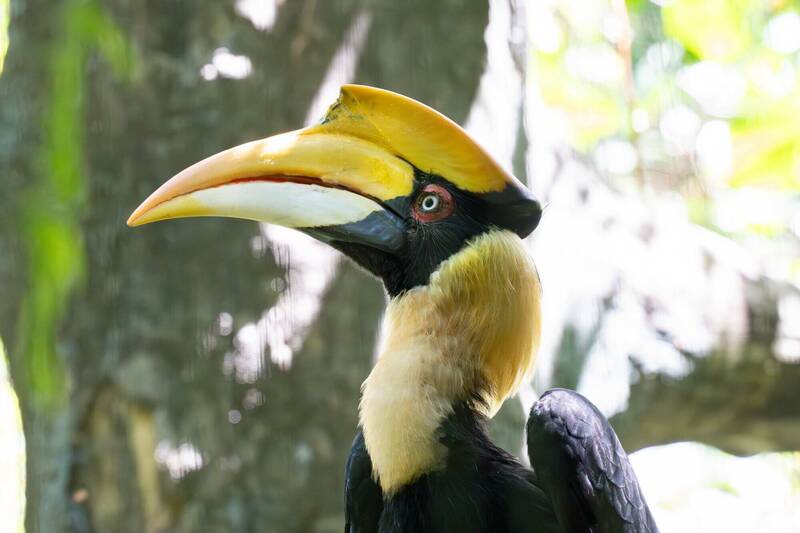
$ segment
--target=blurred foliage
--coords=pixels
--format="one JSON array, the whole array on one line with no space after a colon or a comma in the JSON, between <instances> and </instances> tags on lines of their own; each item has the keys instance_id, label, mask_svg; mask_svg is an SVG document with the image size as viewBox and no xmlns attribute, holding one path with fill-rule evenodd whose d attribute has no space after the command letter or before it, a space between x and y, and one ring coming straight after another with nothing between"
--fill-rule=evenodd
<instances>
[{"instance_id":1,"label":"blurred foliage","mask_svg":"<svg viewBox=\"0 0 800 533\"><path fill-rule=\"evenodd\" d=\"M17 353L26 354L22 379L37 401L49 403L63 399L67 380L62 358L58 357L55 349L57 326L65 310L72 291L84 272L85 254L79 224L86 202L87 190L83 143L84 139L85 87L84 66L90 53L96 48L119 76L130 77L133 72L133 54L122 36L98 3L75 0L62 6L62 33L52 44L50 71L51 93L43 128L46 133L37 158L38 172L20 203L22 227L27 248L30 286L22 307L19 325Z\"/></svg>"},{"instance_id":2,"label":"blurred foliage","mask_svg":"<svg viewBox=\"0 0 800 533\"><path fill-rule=\"evenodd\" d=\"M759 7L767 4L759 0L685 0L673 3L667 3L662 11L664 34L679 43L698 60L714 60L724 62L733 62L747 54L753 47L753 23L761 13Z\"/></svg>"},{"instance_id":3,"label":"blurred foliage","mask_svg":"<svg viewBox=\"0 0 800 533\"><path fill-rule=\"evenodd\" d=\"M778 276L800 283L800 262L797 258L798 236L797 195L800 190L800 30L798 2L750 0L600 1L590 3L567 0L550 5L532 4L533 69L558 140L573 147L579 155L589 161L618 189L637 193L643 190L679 193L692 221L749 244L756 253L770 254L779 249Z\"/></svg>"},{"instance_id":4,"label":"blurred foliage","mask_svg":"<svg viewBox=\"0 0 800 533\"><path fill-rule=\"evenodd\" d=\"M800 191L800 124L796 119L800 110L800 88L797 50L800 45L793 45L791 32L800 31L800 21L796 5L789 2L765 2L758 0L713 0L700 2L678 2L664 9L664 30L666 35L682 45L689 53L687 62L723 65L730 70L734 91L737 82L742 82L745 89L736 107L731 114L734 152L733 171L728 184L735 187L756 185L786 190ZM780 27L781 20L790 23L795 27ZM787 47L779 41L789 41Z\"/></svg>"},{"instance_id":5,"label":"blurred foliage","mask_svg":"<svg viewBox=\"0 0 800 533\"><path fill-rule=\"evenodd\" d=\"M727 128L732 135L733 164L723 177L729 187L759 186L781 190L800 191L800 123L796 119L800 110L799 14L796 3L786 1L738 0L681 0L659 4L644 0L628 1L626 13L622 2L593 2L590 8L583 2L563 1L551 12L553 28L533 37L536 46L534 56L543 96L548 105L563 111L569 125L569 137L577 148L590 154L604 139L619 138L639 144L659 128L662 144L643 151L639 171L654 170L648 163L657 163L671 156L694 155L694 142L707 123L721 120L723 137ZM696 179L705 171L690 164L682 176L669 176L667 186L686 179ZM669 172L684 170L674 166Z\"/></svg>"}]
</instances>

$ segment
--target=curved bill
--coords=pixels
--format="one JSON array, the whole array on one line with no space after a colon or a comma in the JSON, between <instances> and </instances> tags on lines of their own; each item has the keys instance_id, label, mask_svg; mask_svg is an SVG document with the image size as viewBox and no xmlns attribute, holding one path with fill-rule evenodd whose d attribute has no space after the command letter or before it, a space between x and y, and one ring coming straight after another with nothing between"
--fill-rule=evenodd
<instances>
[{"instance_id":1,"label":"curved bill","mask_svg":"<svg viewBox=\"0 0 800 533\"><path fill-rule=\"evenodd\" d=\"M409 194L413 187L413 166L376 144L346 134L326 132L312 127L240 145L212 156L182 171L151 194L130 216L127 225L134 226L167 219L204 216L232 217L271 223L303 230L322 240L360 243L389 252L397 252L403 247L405 225L402 218L386 207L389 200Z\"/></svg>"}]
</instances>

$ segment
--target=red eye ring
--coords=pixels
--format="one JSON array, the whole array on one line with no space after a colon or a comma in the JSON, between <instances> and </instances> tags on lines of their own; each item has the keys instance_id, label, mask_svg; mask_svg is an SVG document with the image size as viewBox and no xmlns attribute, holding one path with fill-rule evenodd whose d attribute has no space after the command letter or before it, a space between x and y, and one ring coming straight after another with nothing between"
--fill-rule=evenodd
<instances>
[{"instance_id":1,"label":"red eye ring","mask_svg":"<svg viewBox=\"0 0 800 533\"><path fill-rule=\"evenodd\" d=\"M412 213L414 218L422 222L431 222L443 219L452 214L455 206L452 194L445 187L435 184L428 184L420 192L414 201L412 208Z\"/></svg>"}]
</instances>

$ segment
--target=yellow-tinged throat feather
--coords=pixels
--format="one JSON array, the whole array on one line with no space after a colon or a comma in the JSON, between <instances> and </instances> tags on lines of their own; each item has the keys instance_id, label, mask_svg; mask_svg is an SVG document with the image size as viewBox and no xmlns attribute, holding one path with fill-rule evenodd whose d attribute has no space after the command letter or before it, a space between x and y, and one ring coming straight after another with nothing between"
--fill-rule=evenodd
<instances>
[{"instance_id":1,"label":"yellow-tinged throat feather","mask_svg":"<svg viewBox=\"0 0 800 533\"><path fill-rule=\"evenodd\" d=\"M447 455L438 434L441 422L450 414L455 403L481 396L485 403L486 415L493 416L504 401L532 371L540 337L540 282L535 266L520 238L509 230L493 230L476 238L445 262L432 274L428 285L411 290L389 301L382 325L382 338L375 367L364 383L360 409L360 420L367 448L373 463L373 473L387 496L424 474L442 467Z\"/></svg>"}]
</instances>

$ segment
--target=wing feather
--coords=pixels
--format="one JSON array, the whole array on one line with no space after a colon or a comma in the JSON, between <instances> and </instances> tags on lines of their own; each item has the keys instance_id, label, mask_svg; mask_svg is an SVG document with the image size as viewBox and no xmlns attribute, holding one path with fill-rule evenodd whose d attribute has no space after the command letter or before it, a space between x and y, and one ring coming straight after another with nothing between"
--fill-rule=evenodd
<instances>
[{"instance_id":1,"label":"wing feather","mask_svg":"<svg viewBox=\"0 0 800 533\"><path fill-rule=\"evenodd\" d=\"M554 389L547 392L534 404L527 424L528 454L540 484L550 497L562 528L565 532L622 533L657 533L658 529L647 505L630 462L613 429L606 419L592 403L576 392L563 389Z\"/></svg>"},{"instance_id":2,"label":"wing feather","mask_svg":"<svg viewBox=\"0 0 800 533\"><path fill-rule=\"evenodd\" d=\"M362 433L359 428L346 463L345 484L345 533L370 533L378 531L378 526L383 507L383 500L380 488L372 476L372 463L367 451Z\"/></svg>"}]
</instances>

